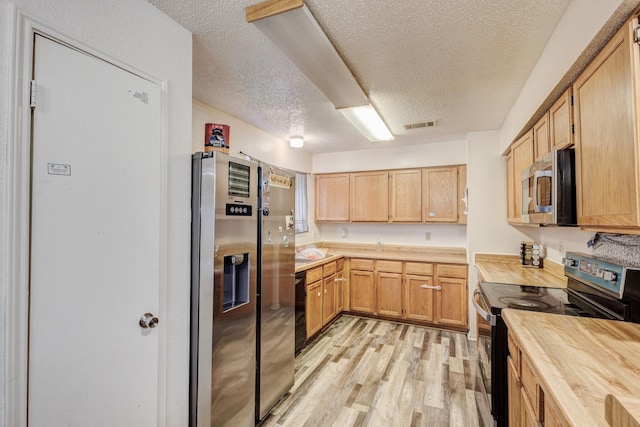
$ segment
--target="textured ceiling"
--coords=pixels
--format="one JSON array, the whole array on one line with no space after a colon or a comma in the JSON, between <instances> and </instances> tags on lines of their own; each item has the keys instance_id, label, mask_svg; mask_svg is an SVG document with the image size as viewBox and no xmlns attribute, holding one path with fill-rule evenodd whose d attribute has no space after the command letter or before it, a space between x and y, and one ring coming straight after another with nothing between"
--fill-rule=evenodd
<instances>
[{"instance_id":1,"label":"textured ceiling","mask_svg":"<svg viewBox=\"0 0 640 427\"><path fill-rule=\"evenodd\" d=\"M193 59L193 96L283 140L294 134L305 135L305 151L317 153L395 146L464 139L468 132L500 128L570 0L306 0L306 4L395 136L396 141L370 143L339 113L327 99L254 25L246 23L245 8L261 0L148 0L155 6L194 34ZM437 120L437 127L405 130L404 124Z\"/></svg>"}]
</instances>

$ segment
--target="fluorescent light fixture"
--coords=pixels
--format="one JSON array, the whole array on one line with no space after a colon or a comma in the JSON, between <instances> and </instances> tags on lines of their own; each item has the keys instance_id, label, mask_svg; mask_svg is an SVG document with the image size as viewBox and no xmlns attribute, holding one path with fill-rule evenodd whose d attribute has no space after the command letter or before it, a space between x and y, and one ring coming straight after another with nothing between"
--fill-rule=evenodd
<instances>
[{"instance_id":1,"label":"fluorescent light fixture","mask_svg":"<svg viewBox=\"0 0 640 427\"><path fill-rule=\"evenodd\" d=\"M262 31L271 41L339 110L352 107L364 106L371 109L390 137L378 137L374 140L390 140L394 139L376 112L371 106L368 98L334 47L302 0L270 0L251 6L246 9L246 20ZM355 125L370 140L372 140L360 125Z\"/></svg>"},{"instance_id":2,"label":"fluorescent light fixture","mask_svg":"<svg viewBox=\"0 0 640 427\"><path fill-rule=\"evenodd\" d=\"M373 142L394 140L394 137L382 119L372 105L367 105L338 109L369 141Z\"/></svg>"},{"instance_id":3,"label":"fluorescent light fixture","mask_svg":"<svg viewBox=\"0 0 640 427\"><path fill-rule=\"evenodd\" d=\"M367 104L369 101L350 71L302 0L296 1L282 1L278 0L266 2L247 8L247 21L252 23L265 34L276 47L281 50L302 73L323 92L336 108ZM266 10L269 5L268 13L276 13L268 16L260 12ZM251 8L259 8L257 12L253 12Z\"/></svg>"},{"instance_id":4,"label":"fluorescent light fixture","mask_svg":"<svg viewBox=\"0 0 640 427\"><path fill-rule=\"evenodd\" d=\"M303 147L304 143L304 138L301 136L291 136L289 141L290 145L290 147L295 148L299 148Z\"/></svg>"}]
</instances>

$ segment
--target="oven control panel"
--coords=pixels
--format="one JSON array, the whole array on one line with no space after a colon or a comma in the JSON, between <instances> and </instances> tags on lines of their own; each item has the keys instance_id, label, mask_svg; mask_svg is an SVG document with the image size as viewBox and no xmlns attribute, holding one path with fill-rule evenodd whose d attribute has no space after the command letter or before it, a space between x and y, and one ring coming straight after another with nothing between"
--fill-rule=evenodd
<instances>
[{"instance_id":1,"label":"oven control panel","mask_svg":"<svg viewBox=\"0 0 640 427\"><path fill-rule=\"evenodd\" d=\"M624 291L624 281L626 274L627 267L623 266L584 254L568 252L563 260L565 275L573 277L578 280L600 289L621 299Z\"/></svg>"}]
</instances>

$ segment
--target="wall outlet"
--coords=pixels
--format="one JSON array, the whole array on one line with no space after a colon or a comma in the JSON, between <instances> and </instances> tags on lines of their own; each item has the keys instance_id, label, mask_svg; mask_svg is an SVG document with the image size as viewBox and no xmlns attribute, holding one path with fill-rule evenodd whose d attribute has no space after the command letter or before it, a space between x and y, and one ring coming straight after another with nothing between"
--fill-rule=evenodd
<instances>
[{"instance_id":1,"label":"wall outlet","mask_svg":"<svg viewBox=\"0 0 640 427\"><path fill-rule=\"evenodd\" d=\"M426 241L430 241L431 239L431 232L425 232L425 239Z\"/></svg>"},{"instance_id":2,"label":"wall outlet","mask_svg":"<svg viewBox=\"0 0 640 427\"><path fill-rule=\"evenodd\" d=\"M564 252L563 251L563 241L558 241L558 250L561 256Z\"/></svg>"}]
</instances>

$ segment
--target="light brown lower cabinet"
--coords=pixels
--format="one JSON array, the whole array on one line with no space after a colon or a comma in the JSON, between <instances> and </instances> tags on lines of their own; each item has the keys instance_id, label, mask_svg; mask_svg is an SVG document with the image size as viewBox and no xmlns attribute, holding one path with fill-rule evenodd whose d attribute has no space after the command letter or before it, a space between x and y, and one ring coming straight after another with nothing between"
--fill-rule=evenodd
<instances>
[{"instance_id":1,"label":"light brown lower cabinet","mask_svg":"<svg viewBox=\"0 0 640 427\"><path fill-rule=\"evenodd\" d=\"M439 324L464 327L467 326L467 283L466 279L455 278L437 277L435 283L437 291L435 305L437 309L436 314L436 320Z\"/></svg>"},{"instance_id":2,"label":"light brown lower cabinet","mask_svg":"<svg viewBox=\"0 0 640 427\"><path fill-rule=\"evenodd\" d=\"M426 324L450 327L460 330L468 327L466 264L438 264L381 260L352 260L350 280L351 294L351 304L350 311L388 318L410 320Z\"/></svg>"},{"instance_id":3,"label":"light brown lower cabinet","mask_svg":"<svg viewBox=\"0 0 640 427\"><path fill-rule=\"evenodd\" d=\"M369 314L373 314L375 310L374 276L374 271L369 271L351 270L350 277L350 288L351 296L350 300L351 304L351 311Z\"/></svg>"},{"instance_id":4,"label":"light brown lower cabinet","mask_svg":"<svg viewBox=\"0 0 640 427\"><path fill-rule=\"evenodd\" d=\"M350 310L357 313L372 314L375 312L375 299L374 276L374 260L355 258L350 259L350 275L349 279L350 297Z\"/></svg>"},{"instance_id":5,"label":"light brown lower cabinet","mask_svg":"<svg viewBox=\"0 0 640 427\"><path fill-rule=\"evenodd\" d=\"M344 277L344 260L335 261L307 270L306 322L307 330L307 337L311 338L336 318L338 314L345 310L345 298L348 298L346 309L351 312L386 318L409 321L461 330L467 327L467 283L466 276L467 266L463 264L441 264L388 260L358 259L354 258L349 260L348 277Z\"/></svg>"},{"instance_id":6,"label":"light brown lower cabinet","mask_svg":"<svg viewBox=\"0 0 640 427\"><path fill-rule=\"evenodd\" d=\"M562 423L561 418L551 406L549 399L545 399L544 406L544 427L561 427L566 425Z\"/></svg>"},{"instance_id":7,"label":"light brown lower cabinet","mask_svg":"<svg viewBox=\"0 0 640 427\"><path fill-rule=\"evenodd\" d=\"M522 427L542 427L543 425L541 421L539 421L532 404L529 400L526 395L522 395L521 404L522 409L521 413Z\"/></svg>"},{"instance_id":8,"label":"light brown lower cabinet","mask_svg":"<svg viewBox=\"0 0 640 427\"><path fill-rule=\"evenodd\" d=\"M467 265L457 264L436 264L434 285L436 286L435 299L435 320L438 325L449 326L464 328L468 327Z\"/></svg>"},{"instance_id":9,"label":"light brown lower cabinet","mask_svg":"<svg viewBox=\"0 0 640 427\"><path fill-rule=\"evenodd\" d=\"M336 284L336 290L335 288L336 298L336 312L339 313L344 310L344 291L346 278L344 276L344 272L341 266L336 274L335 280Z\"/></svg>"},{"instance_id":10,"label":"light brown lower cabinet","mask_svg":"<svg viewBox=\"0 0 640 427\"><path fill-rule=\"evenodd\" d=\"M306 326L307 338L312 336L322 329L323 314L322 303L323 297L322 280L319 280L307 286L306 305Z\"/></svg>"},{"instance_id":11,"label":"light brown lower cabinet","mask_svg":"<svg viewBox=\"0 0 640 427\"><path fill-rule=\"evenodd\" d=\"M306 300L306 325L307 337L311 338L327 325L343 310L344 302L343 294L344 282L338 278L342 279L343 273L343 260L329 262L323 265L307 270L306 275L306 287L307 291Z\"/></svg>"},{"instance_id":12,"label":"light brown lower cabinet","mask_svg":"<svg viewBox=\"0 0 640 427\"><path fill-rule=\"evenodd\" d=\"M507 358L508 370L508 391L509 407L508 414L510 427L538 427L542 426L542 414L539 410L540 396L539 386L533 377L529 376L530 372L527 372L526 361L522 361L523 364L520 370L514 362L514 357L510 356Z\"/></svg>"},{"instance_id":13,"label":"light brown lower cabinet","mask_svg":"<svg viewBox=\"0 0 640 427\"><path fill-rule=\"evenodd\" d=\"M397 318L402 318L403 311L402 290L402 273L377 272L376 275L376 284L377 314L383 316Z\"/></svg>"},{"instance_id":14,"label":"light brown lower cabinet","mask_svg":"<svg viewBox=\"0 0 640 427\"><path fill-rule=\"evenodd\" d=\"M335 280L336 276L334 272L328 276L323 278L323 309L322 307L323 319L322 317L323 326L331 322L335 318L337 313L336 304L336 284Z\"/></svg>"},{"instance_id":15,"label":"light brown lower cabinet","mask_svg":"<svg viewBox=\"0 0 640 427\"><path fill-rule=\"evenodd\" d=\"M403 315L403 274L403 262L392 260L377 260L375 263L375 284L374 284L376 295L376 314L387 317L401 319Z\"/></svg>"},{"instance_id":16,"label":"light brown lower cabinet","mask_svg":"<svg viewBox=\"0 0 640 427\"><path fill-rule=\"evenodd\" d=\"M509 422L509 426L512 427L520 426L522 424L521 419L521 391L522 387L519 374L519 370L514 363L513 359L510 355L507 359L508 373L508 390L509 408L508 412Z\"/></svg>"},{"instance_id":17,"label":"light brown lower cabinet","mask_svg":"<svg viewBox=\"0 0 640 427\"><path fill-rule=\"evenodd\" d=\"M509 406L508 410L510 427L557 427L570 425L553 409L556 405L544 392L527 356L520 348L517 343L517 339L509 333L508 339L510 356L508 358L508 394Z\"/></svg>"},{"instance_id":18,"label":"light brown lower cabinet","mask_svg":"<svg viewBox=\"0 0 640 427\"><path fill-rule=\"evenodd\" d=\"M405 315L406 319L422 322L434 322L434 291L433 278L428 276L406 275L406 306Z\"/></svg>"}]
</instances>

